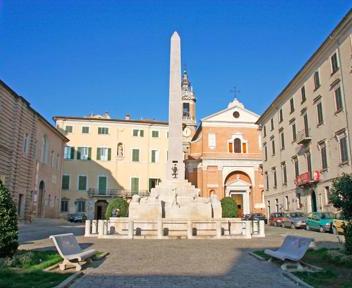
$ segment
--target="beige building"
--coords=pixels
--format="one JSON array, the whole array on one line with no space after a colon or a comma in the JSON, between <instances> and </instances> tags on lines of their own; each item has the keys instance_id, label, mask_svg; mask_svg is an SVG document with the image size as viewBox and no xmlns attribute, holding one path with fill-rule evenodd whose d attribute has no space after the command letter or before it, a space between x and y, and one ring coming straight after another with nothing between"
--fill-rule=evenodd
<instances>
[{"instance_id":1,"label":"beige building","mask_svg":"<svg viewBox=\"0 0 352 288\"><path fill-rule=\"evenodd\" d=\"M104 218L105 210L109 200L117 196L130 197L135 193L146 194L161 181L165 178L168 138L168 127L167 122L160 122L149 120L132 120L128 115L125 120L113 119L107 114L101 115L91 115L87 117L64 117L58 116L54 117L57 127L65 132L70 141L65 148L64 157L64 171L62 179L62 189L61 210L63 218L68 213L85 212L89 219L95 218L99 219Z\"/></svg>"},{"instance_id":2,"label":"beige building","mask_svg":"<svg viewBox=\"0 0 352 288\"><path fill-rule=\"evenodd\" d=\"M0 179L8 187L17 206L18 214L20 219L28 219L32 216L37 217L59 217L60 187L60 179L61 179L64 143L69 140L57 130L30 106L29 102L19 95L3 82L0 82Z\"/></svg>"},{"instance_id":3,"label":"beige building","mask_svg":"<svg viewBox=\"0 0 352 288\"><path fill-rule=\"evenodd\" d=\"M264 182L265 186L265 200L268 214L278 211L301 211L305 212L334 210L328 199L333 179L344 173L351 173L352 93L352 13L349 12L268 108L257 122L262 128Z\"/></svg>"},{"instance_id":4,"label":"beige building","mask_svg":"<svg viewBox=\"0 0 352 288\"><path fill-rule=\"evenodd\" d=\"M258 125L255 123L260 116L246 109L236 98L226 108L202 119L201 124L198 128L194 136L190 145L190 151L186 164L186 174L189 181L201 190L201 196L208 197L212 194L216 194L220 200L225 197L232 197L237 204L239 217L240 216L254 212L259 212L264 213L265 206L264 201L262 173L261 165L262 163L261 154L260 133Z\"/></svg>"}]
</instances>

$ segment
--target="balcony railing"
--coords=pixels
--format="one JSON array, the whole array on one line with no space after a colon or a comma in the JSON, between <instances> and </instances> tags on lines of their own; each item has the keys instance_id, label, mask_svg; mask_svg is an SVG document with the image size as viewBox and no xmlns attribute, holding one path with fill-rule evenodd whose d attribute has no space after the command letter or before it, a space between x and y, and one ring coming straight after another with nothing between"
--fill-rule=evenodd
<instances>
[{"instance_id":1,"label":"balcony railing","mask_svg":"<svg viewBox=\"0 0 352 288\"><path fill-rule=\"evenodd\" d=\"M311 141L310 130L311 129L304 129L302 130L297 133L297 137L296 138L297 144L306 144L310 142Z\"/></svg>"},{"instance_id":2,"label":"balcony railing","mask_svg":"<svg viewBox=\"0 0 352 288\"><path fill-rule=\"evenodd\" d=\"M87 192L89 197L101 197L105 198L116 197L130 198L134 195L136 194L142 196L147 196L151 193L147 190L141 190L137 192L123 189L107 189L104 191L94 188L89 188Z\"/></svg>"},{"instance_id":3,"label":"balcony railing","mask_svg":"<svg viewBox=\"0 0 352 288\"><path fill-rule=\"evenodd\" d=\"M301 174L296 177L295 181L295 185L298 186L303 186L310 185L314 183L319 182L320 178L320 172L318 171L314 171L313 176L312 178L310 172L306 172Z\"/></svg>"}]
</instances>

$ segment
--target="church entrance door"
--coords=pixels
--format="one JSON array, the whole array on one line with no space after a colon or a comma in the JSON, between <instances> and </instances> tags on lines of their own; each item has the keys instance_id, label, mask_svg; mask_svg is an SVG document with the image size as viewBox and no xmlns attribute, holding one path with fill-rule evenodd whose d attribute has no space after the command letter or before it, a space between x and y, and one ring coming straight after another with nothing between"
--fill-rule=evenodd
<instances>
[{"instance_id":1,"label":"church entrance door","mask_svg":"<svg viewBox=\"0 0 352 288\"><path fill-rule=\"evenodd\" d=\"M233 199L237 207L237 217L242 217L243 215L243 194L241 194L246 192L244 191L239 192L241 193L235 194L237 192L232 192L231 190L231 196Z\"/></svg>"}]
</instances>

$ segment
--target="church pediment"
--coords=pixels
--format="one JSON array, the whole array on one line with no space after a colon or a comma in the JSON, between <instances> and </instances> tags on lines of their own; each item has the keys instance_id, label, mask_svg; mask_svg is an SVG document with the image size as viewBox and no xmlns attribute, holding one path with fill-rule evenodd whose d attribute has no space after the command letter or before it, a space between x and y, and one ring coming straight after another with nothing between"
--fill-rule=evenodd
<instances>
[{"instance_id":1,"label":"church pediment","mask_svg":"<svg viewBox=\"0 0 352 288\"><path fill-rule=\"evenodd\" d=\"M245 108L243 104L236 99L234 101L230 102L227 108L202 119L203 124L204 123L212 123L217 122L222 123L226 122L231 123L249 123L254 124L257 120L260 117L257 114Z\"/></svg>"}]
</instances>

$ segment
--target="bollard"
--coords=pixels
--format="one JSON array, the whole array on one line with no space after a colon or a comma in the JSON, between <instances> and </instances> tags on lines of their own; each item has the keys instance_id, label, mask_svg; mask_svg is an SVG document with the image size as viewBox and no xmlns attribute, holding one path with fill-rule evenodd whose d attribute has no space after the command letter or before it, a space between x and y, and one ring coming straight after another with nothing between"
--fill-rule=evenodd
<instances>
[{"instance_id":1,"label":"bollard","mask_svg":"<svg viewBox=\"0 0 352 288\"><path fill-rule=\"evenodd\" d=\"M163 226L162 219L158 219L157 222L157 239L162 239L163 237Z\"/></svg>"},{"instance_id":2,"label":"bollard","mask_svg":"<svg viewBox=\"0 0 352 288\"><path fill-rule=\"evenodd\" d=\"M261 237L265 237L265 224L264 220L260 220L259 223L259 235L257 236Z\"/></svg>"},{"instance_id":3,"label":"bollard","mask_svg":"<svg viewBox=\"0 0 352 288\"><path fill-rule=\"evenodd\" d=\"M221 220L217 220L219 221L216 221L216 238L219 239L221 238L222 234L222 224Z\"/></svg>"},{"instance_id":4,"label":"bollard","mask_svg":"<svg viewBox=\"0 0 352 288\"><path fill-rule=\"evenodd\" d=\"M193 237L192 225L192 221L187 221L187 237L188 239L192 239Z\"/></svg>"},{"instance_id":5,"label":"bollard","mask_svg":"<svg viewBox=\"0 0 352 288\"><path fill-rule=\"evenodd\" d=\"M98 220L98 237L103 236L104 234L104 220Z\"/></svg>"},{"instance_id":6,"label":"bollard","mask_svg":"<svg viewBox=\"0 0 352 288\"><path fill-rule=\"evenodd\" d=\"M128 237L129 239L133 239L134 233L134 225L133 220L130 220L128 224Z\"/></svg>"},{"instance_id":7,"label":"bollard","mask_svg":"<svg viewBox=\"0 0 352 288\"><path fill-rule=\"evenodd\" d=\"M99 220L92 220L92 228L91 232L92 234L96 234L99 232L97 231L98 229L97 221Z\"/></svg>"},{"instance_id":8,"label":"bollard","mask_svg":"<svg viewBox=\"0 0 352 288\"><path fill-rule=\"evenodd\" d=\"M85 237L87 237L91 236L91 220L86 220L85 223Z\"/></svg>"}]
</instances>

